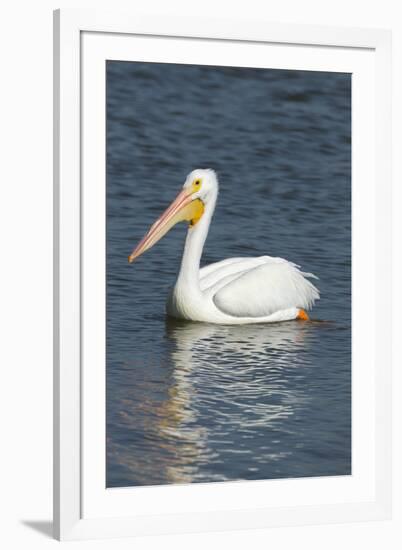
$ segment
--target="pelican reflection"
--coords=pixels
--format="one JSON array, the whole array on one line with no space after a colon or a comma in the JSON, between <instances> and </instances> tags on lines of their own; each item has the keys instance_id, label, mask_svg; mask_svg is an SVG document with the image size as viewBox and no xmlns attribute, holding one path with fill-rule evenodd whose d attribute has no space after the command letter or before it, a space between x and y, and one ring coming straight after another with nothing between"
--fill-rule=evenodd
<instances>
[{"instance_id":1,"label":"pelican reflection","mask_svg":"<svg viewBox=\"0 0 402 550\"><path fill-rule=\"evenodd\" d=\"M150 395L149 384L157 383L151 379L135 379L136 397L126 395L124 404L126 422L130 423L130 415L138 430L139 417L145 437L141 449L134 445L117 449L118 462L137 477L140 472L142 484L188 483L199 481L218 481L232 479L257 479L266 477L267 467L275 471L275 463L291 453L280 444L285 422L308 397L295 381L302 368L311 329L307 323L285 323L266 325L252 325L230 326L180 321L168 319L165 326L168 354L165 387L154 392L154 399L141 403L141 395ZM264 475L259 474L263 466Z\"/></svg>"}]
</instances>

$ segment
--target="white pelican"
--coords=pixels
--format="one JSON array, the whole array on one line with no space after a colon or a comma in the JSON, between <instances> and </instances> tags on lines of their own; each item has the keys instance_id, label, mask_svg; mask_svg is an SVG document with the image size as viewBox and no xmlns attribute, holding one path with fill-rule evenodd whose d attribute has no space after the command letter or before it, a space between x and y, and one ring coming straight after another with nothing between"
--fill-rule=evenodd
<instances>
[{"instance_id":1,"label":"white pelican","mask_svg":"<svg viewBox=\"0 0 402 550\"><path fill-rule=\"evenodd\" d=\"M231 258L200 268L200 260L218 195L218 178L212 169L196 169L187 176L182 190L174 201L152 226L128 258L130 263L155 244L179 221L188 221L189 225L179 275L167 301L167 314L175 318L221 324L240 324L276 322L296 319L309 320L306 310L310 309L319 296L318 290L306 277L316 278L312 273L302 273L297 265L281 258L265 256Z\"/></svg>"}]
</instances>

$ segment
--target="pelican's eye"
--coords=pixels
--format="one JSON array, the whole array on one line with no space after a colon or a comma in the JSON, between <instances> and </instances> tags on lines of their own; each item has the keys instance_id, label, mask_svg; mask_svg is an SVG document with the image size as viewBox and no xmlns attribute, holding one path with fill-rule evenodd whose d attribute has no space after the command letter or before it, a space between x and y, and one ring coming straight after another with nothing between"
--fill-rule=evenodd
<instances>
[{"instance_id":1,"label":"pelican's eye","mask_svg":"<svg viewBox=\"0 0 402 550\"><path fill-rule=\"evenodd\" d=\"M202 179L195 179L193 182L193 188L194 192L198 190L199 189L200 189L202 181L200 180Z\"/></svg>"}]
</instances>

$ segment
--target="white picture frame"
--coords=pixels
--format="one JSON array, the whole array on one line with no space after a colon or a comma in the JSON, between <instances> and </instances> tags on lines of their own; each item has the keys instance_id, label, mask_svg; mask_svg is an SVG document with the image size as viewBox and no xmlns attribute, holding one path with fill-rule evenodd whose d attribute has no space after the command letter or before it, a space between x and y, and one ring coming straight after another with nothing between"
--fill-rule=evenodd
<instances>
[{"instance_id":1,"label":"white picture frame","mask_svg":"<svg viewBox=\"0 0 402 550\"><path fill-rule=\"evenodd\" d=\"M391 512L391 317L380 312L391 311L391 85L391 36L389 31L277 24L258 21L150 17L97 11L57 10L54 15L54 222L55 259L54 372L54 536L60 540L267 527L271 526L389 519ZM353 444L352 475L334 479L326 478L154 487L106 489L104 479L104 343L102 335L104 317L92 307L104 292L104 243L102 229L104 222L104 121L101 114L105 98L102 83L105 59L206 63L257 66L319 70L338 70L352 73L353 240L353 389L352 424ZM265 60L268 47L271 59Z\"/></svg>"}]
</instances>

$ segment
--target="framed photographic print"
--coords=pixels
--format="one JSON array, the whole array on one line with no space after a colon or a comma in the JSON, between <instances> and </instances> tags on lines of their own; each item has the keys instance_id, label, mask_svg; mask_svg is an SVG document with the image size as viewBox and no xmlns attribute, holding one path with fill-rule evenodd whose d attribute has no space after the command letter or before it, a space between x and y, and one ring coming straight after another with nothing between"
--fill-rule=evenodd
<instances>
[{"instance_id":1,"label":"framed photographic print","mask_svg":"<svg viewBox=\"0 0 402 550\"><path fill-rule=\"evenodd\" d=\"M390 35L388 31L282 25L253 21L148 17L124 14L65 10L55 12L55 482L54 507L55 537L65 539L186 532L379 519L390 517L391 373L390 340L390 278L391 253L390 94Z\"/></svg>"}]
</instances>

